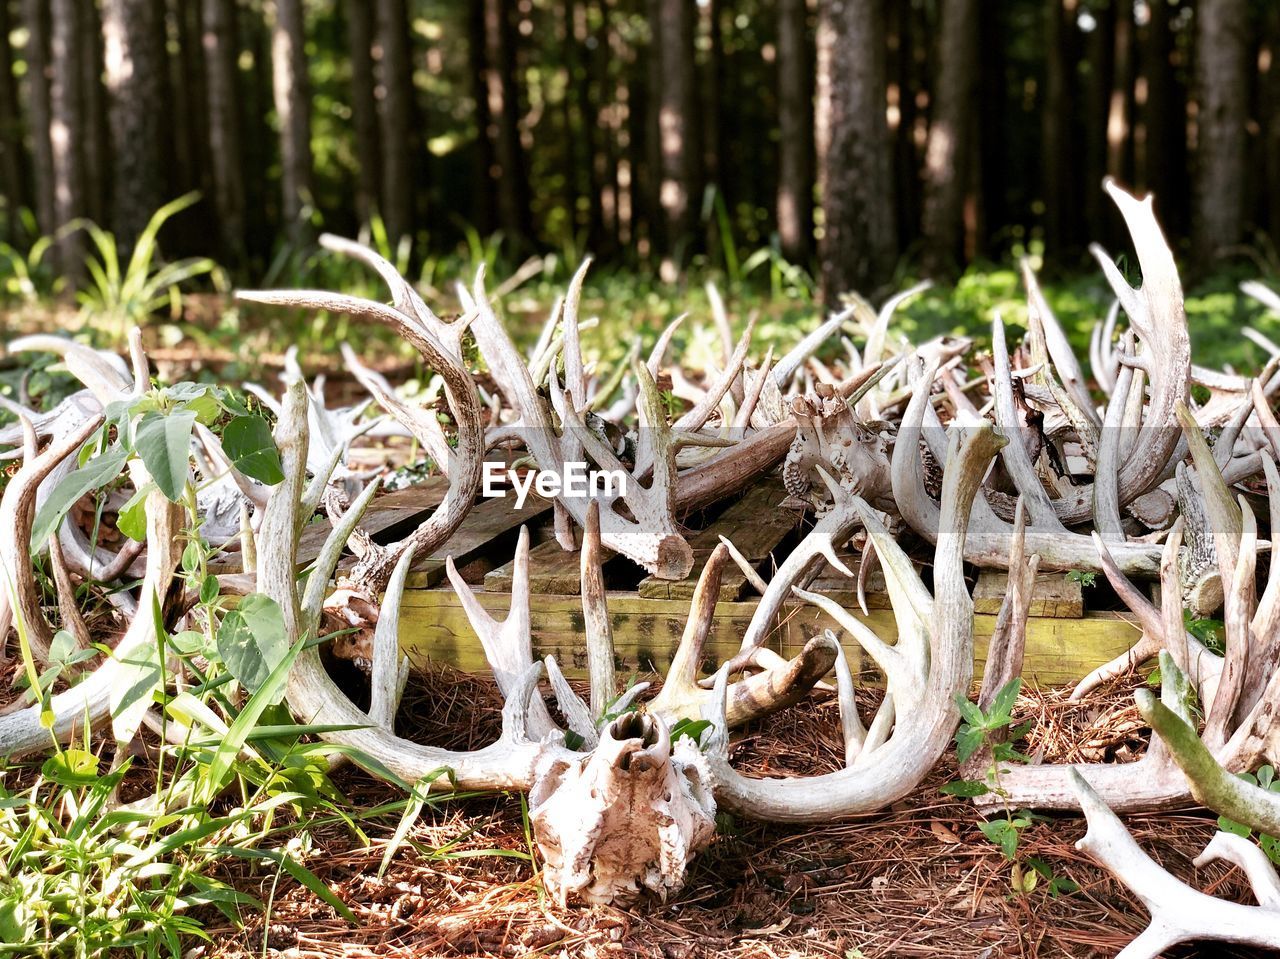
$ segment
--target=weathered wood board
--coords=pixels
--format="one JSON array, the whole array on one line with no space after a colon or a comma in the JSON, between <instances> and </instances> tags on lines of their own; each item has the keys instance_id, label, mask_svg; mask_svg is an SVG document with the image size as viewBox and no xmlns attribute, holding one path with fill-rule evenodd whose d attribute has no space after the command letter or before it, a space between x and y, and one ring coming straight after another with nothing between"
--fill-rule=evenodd
<instances>
[{"instance_id":1,"label":"weathered wood board","mask_svg":"<svg viewBox=\"0 0 1280 959\"><path fill-rule=\"evenodd\" d=\"M1081 618L1084 613L1084 601L1082 584L1060 572L1046 572L1037 574L1028 615L1035 617L1066 618ZM1008 589L1008 575L1006 571L984 570L978 576L973 595L975 612L997 614Z\"/></svg>"},{"instance_id":2,"label":"weathered wood board","mask_svg":"<svg viewBox=\"0 0 1280 959\"><path fill-rule=\"evenodd\" d=\"M1126 651L1140 636L1139 630L1118 613L1087 613L1078 620L1034 617L1029 620L1023 677L1044 687L1077 681L1092 669ZM431 662L443 663L471 672L488 671L480 643L471 630L460 602L451 590L407 590L402 607L400 645L419 669ZM643 678L661 674L668 667L684 628L689 605L685 600L640 599L633 593L610 593L609 600L619 675ZM536 655L553 654L569 675L584 675L586 666L580 596L535 595L530 609ZM704 668L709 671L737 651L756 602L720 602L706 646ZM787 605L768 644L788 658L824 628L838 629L820 610L804 605ZM996 615L975 614L975 669L981 671ZM897 631L892 610L872 609L864 621L881 637L892 642ZM877 680L876 669L852 642L845 645L854 673L868 683ZM481 592L476 594L484 608L502 616L511 603L508 595Z\"/></svg>"},{"instance_id":3,"label":"weathered wood board","mask_svg":"<svg viewBox=\"0 0 1280 959\"><path fill-rule=\"evenodd\" d=\"M758 565L796 528L804 514L782 506L789 496L780 477L769 476L747 492L706 529L690 535L689 541L694 557L694 566L688 577L680 581L663 580L650 576L641 581L637 591L640 598L691 599L704 566L723 536L729 539L745 558ZM732 561L724 566L721 579L721 596L727 600L741 599L748 587L747 577Z\"/></svg>"},{"instance_id":4,"label":"weathered wood board","mask_svg":"<svg viewBox=\"0 0 1280 959\"><path fill-rule=\"evenodd\" d=\"M408 581L409 589L420 589L434 585L444 579L446 558L452 557L456 565L460 566L476 557L496 538L534 521L550 511L552 502L531 492L520 509L508 498L496 498L483 500L471 510L463 524L451 538L436 552L415 560Z\"/></svg>"}]
</instances>

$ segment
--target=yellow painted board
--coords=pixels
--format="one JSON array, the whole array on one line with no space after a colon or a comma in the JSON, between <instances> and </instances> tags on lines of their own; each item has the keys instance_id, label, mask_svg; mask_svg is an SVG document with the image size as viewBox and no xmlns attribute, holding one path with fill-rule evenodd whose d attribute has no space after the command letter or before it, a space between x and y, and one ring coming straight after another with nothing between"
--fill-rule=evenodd
<instances>
[{"instance_id":1,"label":"yellow painted board","mask_svg":"<svg viewBox=\"0 0 1280 959\"><path fill-rule=\"evenodd\" d=\"M1023 676L1042 686L1070 684L1128 649L1140 636L1139 630L1118 613L1087 613L1080 619L1030 618ZM401 616L401 646L419 669L430 662L444 663L469 672L487 672L487 662L458 599L450 590L407 590ZM666 670L683 631L689 604L680 600L638 599L634 593L610 593L609 600L618 670L623 677L651 678ZM553 654L569 676L584 676L586 667L580 596L539 595L532 598L531 617L535 655ZM751 602L721 602L704 651L704 669L708 672L735 653L757 603ZM823 612L805 605L788 605L768 644L788 658L824 628L838 628ZM892 610L873 609L863 618L852 604L849 608L887 642L897 639ZM975 614L975 660L980 671L996 619L995 615ZM853 642L845 642L854 672L870 683L877 673ZM495 615L505 615L511 599L507 594L477 593L481 604Z\"/></svg>"}]
</instances>

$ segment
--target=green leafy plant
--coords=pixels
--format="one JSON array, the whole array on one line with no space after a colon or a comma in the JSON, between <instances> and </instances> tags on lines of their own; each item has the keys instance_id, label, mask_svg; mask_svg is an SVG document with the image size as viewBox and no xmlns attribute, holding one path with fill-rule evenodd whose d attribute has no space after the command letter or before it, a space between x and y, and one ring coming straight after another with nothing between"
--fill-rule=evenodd
<instances>
[{"instance_id":1,"label":"green leafy plant","mask_svg":"<svg viewBox=\"0 0 1280 959\"><path fill-rule=\"evenodd\" d=\"M84 321L118 342L123 342L128 329L134 326L145 326L153 314L167 306L172 314L180 313L182 284L197 277L214 274L218 267L210 258L191 258L165 263L159 260L158 234L166 222L198 201L200 194L190 193L163 206L154 213L138 237L127 263L122 263L119 244L114 235L91 221L77 221L89 236L93 250L84 263L92 281L77 294Z\"/></svg>"},{"instance_id":2,"label":"green leafy plant","mask_svg":"<svg viewBox=\"0 0 1280 959\"><path fill-rule=\"evenodd\" d=\"M987 710L957 694L956 702L963 719L955 735L957 759L962 766L983 749L992 757L982 780L960 779L941 787L943 794L969 798L990 794L997 796L1003 807L1003 817L979 822L979 829L988 840L998 847L1010 865L1010 887L1016 894L1029 894L1045 879L1050 895L1055 897L1079 889L1068 877L1056 876L1050 866L1042 860L1020 854L1021 834L1039 818L1029 811L1012 809L1007 802L1008 794L1001 783L1004 764L1028 761L1028 757L1016 750L1013 745L1030 731L1032 723L1014 724L1013 710L1021 688L1021 678L1015 678L997 692Z\"/></svg>"},{"instance_id":3,"label":"green leafy plant","mask_svg":"<svg viewBox=\"0 0 1280 959\"><path fill-rule=\"evenodd\" d=\"M1095 586L1097 573L1091 571L1071 570L1066 575L1066 581L1079 584L1084 588Z\"/></svg>"}]
</instances>

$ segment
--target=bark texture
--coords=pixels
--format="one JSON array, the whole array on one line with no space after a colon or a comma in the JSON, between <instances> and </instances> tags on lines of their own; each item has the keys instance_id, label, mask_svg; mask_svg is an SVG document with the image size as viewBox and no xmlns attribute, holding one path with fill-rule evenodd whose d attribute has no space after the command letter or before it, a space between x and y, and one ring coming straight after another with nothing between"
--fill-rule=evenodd
<instances>
[{"instance_id":1,"label":"bark texture","mask_svg":"<svg viewBox=\"0 0 1280 959\"><path fill-rule=\"evenodd\" d=\"M310 231L304 220L306 210L312 201L312 156L310 142L310 93L305 53L305 35L302 0L276 0L274 21L272 25L272 63L273 97L279 124L282 201L281 214L290 238L295 244L305 241Z\"/></svg>"},{"instance_id":2,"label":"bark texture","mask_svg":"<svg viewBox=\"0 0 1280 959\"><path fill-rule=\"evenodd\" d=\"M779 133L778 184L776 203L777 228L783 256L794 262L806 262L811 251L813 200L813 102L811 57L809 52L807 5L805 0L779 0L777 41Z\"/></svg>"},{"instance_id":3,"label":"bark texture","mask_svg":"<svg viewBox=\"0 0 1280 959\"><path fill-rule=\"evenodd\" d=\"M414 121L412 71L410 56L408 11L404 0L377 0L377 34L376 93L382 137L380 146L382 165L381 213L392 243L413 230L414 222Z\"/></svg>"},{"instance_id":4,"label":"bark texture","mask_svg":"<svg viewBox=\"0 0 1280 959\"><path fill-rule=\"evenodd\" d=\"M161 43L161 12L152 0L104 0L102 7L105 74L108 95L114 176L112 225L120 242L128 249L164 200L165 95L162 78L166 67L165 52Z\"/></svg>"},{"instance_id":5,"label":"bark texture","mask_svg":"<svg viewBox=\"0 0 1280 959\"><path fill-rule=\"evenodd\" d=\"M970 142L974 127L974 98L977 46L978 0L945 0L941 5L939 68L925 160L925 190L923 215L924 269L928 275L952 274L960 261L964 229L964 210Z\"/></svg>"},{"instance_id":6,"label":"bark texture","mask_svg":"<svg viewBox=\"0 0 1280 959\"><path fill-rule=\"evenodd\" d=\"M817 103L816 131L819 159L819 180L824 218L821 248L823 293L828 303L834 305L840 294L853 291L869 294L890 281L898 253L887 123L884 60L885 39L881 5L873 0L822 0L818 30Z\"/></svg>"},{"instance_id":7,"label":"bark texture","mask_svg":"<svg viewBox=\"0 0 1280 959\"><path fill-rule=\"evenodd\" d=\"M207 74L206 88L207 96L209 155L214 197L224 255L237 264L244 259L245 215L246 201L240 131L240 100L237 88L237 50L234 0L202 0L202 44Z\"/></svg>"},{"instance_id":8,"label":"bark texture","mask_svg":"<svg viewBox=\"0 0 1280 959\"><path fill-rule=\"evenodd\" d=\"M1248 83L1246 48L1248 13L1246 0L1201 0L1196 9L1196 35L1197 141L1193 180L1192 244L1196 263L1205 264L1242 240L1243 230Z\"/></svg>"}]
</instances>

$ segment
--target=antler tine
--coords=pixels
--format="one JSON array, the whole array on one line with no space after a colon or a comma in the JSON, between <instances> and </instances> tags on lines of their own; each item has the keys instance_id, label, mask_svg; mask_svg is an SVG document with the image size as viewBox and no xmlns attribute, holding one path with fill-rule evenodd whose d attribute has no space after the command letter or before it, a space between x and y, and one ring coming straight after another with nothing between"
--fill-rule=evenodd
<instances>
[{"instance_id":1,"label":"antler tine","mask_svg":"<svg viewBox=\"0 0 1280 959\"><path fill-rule=\"evenodd\" d=\"M447 477L450 472L454 455L433 410L415 408L401 401L396 395L390 383L380 374L365 365L348 343L339 345L344 364L360 384L374 399L380 407L388 413L419 441L433 461Z\"/></svg>"},{"instance_id":2,"label":"antler tine","mask_svg":"<svg viewBox=\"0 0 1280 959\"><path fill-rule=\"evenodd\" d=\"M406 550L395 565L383 599L373 641L369 717L374 724L388 731L393 731L396 715L408 677L409 659L400 653L399 634L400 608L414 554L411 550Z\"/></svg>"},{"instance_id":3,"label":"antler tine","mask_svg":"<svg viewBox=\"0 0 1280 959\"><path fill-rule=\"evenodd\" d=\"M1133 367L1122 364L1115 378L1106 409L1095 465L1094 500L1094 517L1095 527L1104 539L1121 542L1125 539L1120 514L1120 502L1118 485L1125 414L1134 377ZM1126 355L1133 350L1132 333L1126 333L1122 350Z\"/></svg>"},{"instance_id":4,"label":"antler tine","mask_svg":"<svg viewBox=\"0 0 1280 959\"><path fill-rule=\"evenodd\" d=\"M681 717L696 713L695 706L703 700L704 694L696 683L706 641L714 621L715 607L718 602L724 565L729 556L727 548L722 544L714 549L701 572L694 593L684 631L667 672L661 691L650 703L650 709L671 717Z\"/></svg>"},{"instance_id":5,"label":"antler tine","mask_svg":"<svg viewBox=\"0 0 1280 959\"><path fill-rule=\"evenodd\" d=\"M581 551L580 564L585 641L590 685L590 710L594 717L601 717L616 691L613 636L609 615L602 566L603 559L599 523L600 503L593 500L588 507Z\"/></svg>"},{"instance_id":6,"label":"antler tine","mask_svg":"<svg viewBox=\"0 0 1280 959\"><path fill-rule=\"evenodd\" d=\"M504 695L510 697L516 681L533 662L530 611L529 564L529 537L527 528L522 525L513 562L513 574L508 615L500 622L486 611L471 588L460 576L451 556L446 559L446 573L462 605L468 620L481 642L497 683ZM556 728L554 723L539 699L531 704L531 726L537 739Z\"/></svg>"},{"instance_id":7,"label":"antler tine","mask_svg":"<svg viewBox=\"0 0 1280 959\"><path fill-rule=\"evenodd\" d=\"M790 596L792 587L820 560L824 559L844 575L853 578L855 574L836 556L835 545L844 542L863 521L862 514L853 497L845 495L838 499L778 568L761 597L744 634L740 649L745 652L763 644L772 628L774 619Z\"/></svg>"},{"instance_id":8,"label":"antler tine","mask_svg":"<svg viewBox=\"0 0 1280 959\"><path fill-rule=\"evenodd\" d=\"M1219 830L1214 836L1201 854L1193 860L1193 865L1200 868L1214 861L1224 861L1239 867L1247 879L1259 905L1268 909L1280 911L1280 879L1277 875L1275 867L1262 849L1244 837Z\"/></svg>"},{"instance_id":9,"label":"antler tine","mask_svg":"<svg viewBox=\"0 0 1280 959\"><path fill-rule=\"evenodd\" d=\"M542 666L526 656L523 670L505 685L504 736L494 745L470 753L425 747L399 737L377 722L370 726L370 715L356 707L328 676L316 647L307 644L298 654L285 691L292 712L303 721L350 728L322 734L325 739L350 749L357 762L364 756L408 781L416 781L445 766L453 771L453 781L461 788L528 788L533 781L535 761L551 747L534 746L527 735L529 709L542 703L539 697L530 698ZM301 383L289 383L276 436L286 480L274 487L259 532L261 559L258 575L258 589L277 602L284 614L287 634L295 644L312 638L310 601L305 618L297 597L295 570L298 536L297 515L303 481L307 440L306 393ZM329 536L332 545L357 522L374 486L370 486ZM395 696L379 696L378 716L386 720ZM329 559L312 573L313 581L327 581ZM384 633L383 648L390 646L390 624ZM386 678L391 671L384 667L380 671Z\"/></svg>"},{"instance_id":10,"label":"antler tine","mask_svg":"<svg viewBox=\"0 0 1280 959\"><path fill-rule=\"evenodd\" d=\"M1003 462L1020 495L1024 498L1033 523L1039 527L1051 530L1064 530L1045 489L1036 476L1034 467L1028 455L1017 420L1004 327L1000 314L996 310L992 323L995 407L997 425L1008 441L1001 452Z\"/></svg>"},{"instance_id":11,"label":"antler tine","mask_svg":"<svg viewBox=\"0 0 1280 959\"><path fill-rule=\"evenodd\" d=\"M40 663L46 660L52 633L44 618L30 555L32 531L40 485L62 462L75 453L104 422L103 415L99 414L86 420L66 436L53 442L43 453L35 455L35 436L29 420L22 416L28 451L22 466L9 482L0 501L0 567L12 585L19 612L24 619L34 655ZM8 620L3 614L8 605L8 596L0 605L0 623L7 632Z\"/></svg>"},{"instance_id":12,"label":"antler tine","mask_svg":"<svg viewBox=\"0 0 1280 959\"><path fill-rule=\"evenodd\" d=\"M1141 900L1151 916L1151 923L1146 930L1120 953L1117 959L1155 959L1172 946L1191 939L1220 940L1268 947L1280 940L1280 912L1258 906L1247 906L1207 896L1176 879L1142 850L1120 820L1079 773L1072 769L1072 784L1088 823L1088 832L1076 845L1114 875Z\"/></svg>"},{"instance_id":13,"label":"antler tine","mask_svg":"<svg viewBox=\"0 0 1280 959\"><path fill-rule=\"evenodd\" d=\"M801 368L807 359L829 339L839 331L843 325L856 312L853 306L834 314L803 338L800 343L775 363L773 373L774 381L778 388L785 390L797 370Z\"/></svg>"},{"instance_id":14,"label":"antler tine","mask_svg":"<svg viewBox=\"0 0 1280 959\"><path fill-rule=\"evenodd\" d=\"M111 657L80 683L46 701L0 717L0 756L16 758L48 748L51 741L66 742L87 726L93 729L109 721L120 702L122 694L132 684L125 682L128 659L156 643L156 618L144 612L134 616ZM147 558L141 593L145 601L158 600L166 594L179 560L181 510L156 489L147 495ZM128 464L132 480L138 489L146 488L151 479L139 459ZM25 539L29 555L30 525L18 530L16 524L4 522L2 532L6 537L11 530ZM53 716L52 725L45 725L48 713ZM87 433L71 449L85 441ZM14 485L12 480L5 497Z\"/></svg>"}]
</instances>

